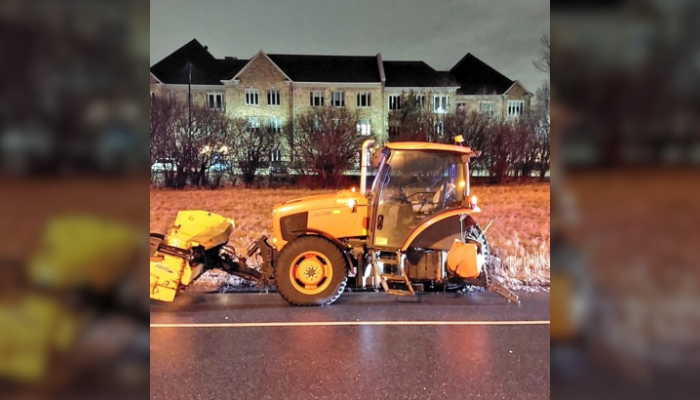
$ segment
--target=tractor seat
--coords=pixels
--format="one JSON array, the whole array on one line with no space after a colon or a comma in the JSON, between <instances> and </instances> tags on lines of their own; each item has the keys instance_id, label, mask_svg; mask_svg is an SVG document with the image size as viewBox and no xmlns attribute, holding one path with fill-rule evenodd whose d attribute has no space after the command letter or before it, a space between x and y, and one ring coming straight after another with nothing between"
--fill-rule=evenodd
<instances>
[{"instance_id":1,"label":"tractor seat","mask_svg":"<svg viewBox=\"0 0 700 400\"><path fill-rule=\"evenodd\" d=\"M421 203L413 204L413 212L428 213L434 209L439 205L440 198L442 195L442 187L434 195L432 200L432 204L428 203L428 204Z\"/></svg>"}]
</instances>

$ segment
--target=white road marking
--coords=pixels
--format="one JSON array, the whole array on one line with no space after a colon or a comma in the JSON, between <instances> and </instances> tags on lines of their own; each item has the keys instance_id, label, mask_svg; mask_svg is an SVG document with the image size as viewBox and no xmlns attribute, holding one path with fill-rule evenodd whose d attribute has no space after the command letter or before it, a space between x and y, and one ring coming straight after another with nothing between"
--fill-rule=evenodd
<instances>
[{"instance_id":1,"label":"white road marking","mask_svg":"<svg viewBox=\"0 0 700 400\"><path fill-rule=\"evenodd\" d=\"M150 328L239 328L262 327L302 327L325 326L506 326L529 325L550 325L550 321L546 320L509 321L504 321L346 321L324 322L295 322L241 323L205 323L161 324L150 324Z\"/></svg>"}]
</instances>

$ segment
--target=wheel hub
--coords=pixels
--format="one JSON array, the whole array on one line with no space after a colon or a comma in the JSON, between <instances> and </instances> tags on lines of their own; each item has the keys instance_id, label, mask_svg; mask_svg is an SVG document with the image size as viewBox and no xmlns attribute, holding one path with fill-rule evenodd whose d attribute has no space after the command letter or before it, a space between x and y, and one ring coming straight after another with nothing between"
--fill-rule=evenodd
<instances>
[{"instance_id":1,"label":"wheel hub","mask_svg":"<svg viewBox=\"0 0 700 400\"><path fill-rule=\"evenodd\" d=\"M324 267L321 262L317 259L313 257L308 258L304 259L297 269L296 273L296 277L300 282L306 286L312 286L316 285L323 279L324 275Z\"/></svg>"},{"instance_id":2,"label":"wheel hub","mask_svg":"<svg viewBox=\"0 0 700 400\"><path fill-rule=\"evenodd\" d=\"M326 256L314 251L307 251L296 258L290 270L290 277L294 288L300 292L308 295L312 295L320 293L329 287L332 277L333 272L331 263Z\"/></svg>"}]
</instances>

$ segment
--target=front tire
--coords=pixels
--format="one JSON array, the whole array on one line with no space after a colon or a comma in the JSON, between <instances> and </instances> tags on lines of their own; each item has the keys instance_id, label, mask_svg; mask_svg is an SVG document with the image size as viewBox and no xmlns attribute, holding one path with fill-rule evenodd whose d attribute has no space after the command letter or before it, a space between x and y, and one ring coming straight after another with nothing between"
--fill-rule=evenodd
<instances>
[{"instance_id":1,"label":"front tire","mask_svg":"<svg viewBox=\"0 0 700 400\"><path fill-rule=\"evenodd\" d=\"M327 239L317 236L306 236L294 240L286 245L282 250L275 268L275 278L278 291L283 298L289 303L296 306L318 306L329 305L336 301L343 293L347 284L347 270L346 259L338 247Z\"/></svg>"}]
</instances>

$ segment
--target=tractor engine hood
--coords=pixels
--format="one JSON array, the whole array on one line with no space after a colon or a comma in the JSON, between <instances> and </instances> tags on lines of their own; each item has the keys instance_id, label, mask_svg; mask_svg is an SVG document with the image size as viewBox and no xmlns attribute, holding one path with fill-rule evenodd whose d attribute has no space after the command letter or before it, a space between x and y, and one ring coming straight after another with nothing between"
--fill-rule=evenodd
<instances>
[{"instance_id":1,"label":"tractor engine hood","mask_svg":"<svg viewBox=\"0 0 700 400\"><path fill-rule=\"evenodd\" d=\"M273 210L273 228L274 234L273 243L279 250L288 242L299 236L306 234L321 234L333 240L342 238L367 236L368 199L361 194L351 190L343 190L335 193L310 196L291 200L276 206Z\"/></svg>"},{"instance_id":2,"label":"tractor engine hood","mask_svg":"<svg viewBox=\"0 0 700 400\"><path fill-rule=\"evenodd\" d=\"M342 190L337 193L308 196L287 201L276 206L273 213L274 215L281 214L289 214L290 211L296 212L332 209L345 206L352 209L351 206L364 207L368 206L368 200L361 193L350 190Z\"/></svg>"}]
</instances>

